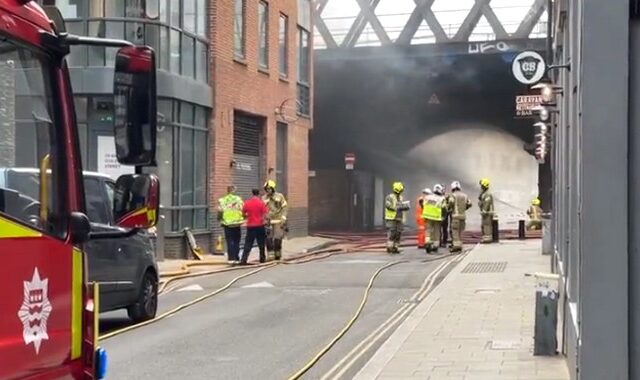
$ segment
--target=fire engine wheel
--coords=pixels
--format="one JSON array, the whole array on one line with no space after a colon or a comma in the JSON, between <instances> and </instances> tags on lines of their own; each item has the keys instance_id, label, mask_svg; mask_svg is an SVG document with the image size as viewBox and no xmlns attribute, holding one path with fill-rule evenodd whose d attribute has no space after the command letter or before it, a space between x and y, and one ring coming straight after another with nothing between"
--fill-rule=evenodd
<instances>
[{"instance_id":1,"label":"fire engine wheel","mask_svg":"<svg viewBox=\"0 0 640 380\"><path fill-rule=\"evenodd\" d=\"M157 310L158 300L158 283L156 277L150 272L146 272L142 284L138 300L135 304L129 307L127 311L130 318L137 323L149 320L155 318Z\"/></svg>"}]
</instances>

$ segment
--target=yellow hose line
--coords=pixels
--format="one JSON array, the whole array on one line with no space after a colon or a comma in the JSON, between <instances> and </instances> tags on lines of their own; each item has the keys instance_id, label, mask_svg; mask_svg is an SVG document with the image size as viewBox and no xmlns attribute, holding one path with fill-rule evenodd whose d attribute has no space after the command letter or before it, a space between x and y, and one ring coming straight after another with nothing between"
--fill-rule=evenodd
<instances>
[{"instance_id":1,"label":"yellow hose line","mask_svg":"<svg viewBox=\"0 0 640 380\"><path fill-rule=\"evenodd\" d=\"M367 301L374 281L382 271L392 266L402 263L406 263L409 261L403 260L397 260L389 263L381 267L372 275L366 288L361 303L353 316L344 328L310 361L301 369L290 377L289 380L297 380L316 364L322 356L326 354L346 333L353 325L360 315Z\"/></svg>"},{"instance_id":2,"label":"yellow hose line","mask_svg":"<svg viewBox=\"0 0 640 380\"><path fill-rule=\"evenodd\" d=\"M239 276L233 279L224 286L214 291L204 295L189 302L181 305L162 314L153 319L140 323L100 336L98 341L103 341L126 332L146 326L159 321L177 313L182 310L216 295L230 288L233 284L241 279L259 272L273 266L278 265L274 263L256 269L252 271Z\"/></svg>"}]
</instances>

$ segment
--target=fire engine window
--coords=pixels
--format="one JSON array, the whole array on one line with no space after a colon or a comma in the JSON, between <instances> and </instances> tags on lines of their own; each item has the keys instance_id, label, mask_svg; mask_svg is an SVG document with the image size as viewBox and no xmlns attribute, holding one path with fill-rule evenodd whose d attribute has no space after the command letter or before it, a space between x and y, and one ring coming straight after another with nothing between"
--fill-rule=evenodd
<instances>
[{"instance_id":1,"label":"fire engine window","mask_svg":"<svg viewBox=\"0 0 640 380\"><path fill-rule=\"evenodd\" d=\"M99 181L97 179L89 178L85 178L84 182L87 216L92 223L109 224L109 209L107 205L107 200Z\"/></svg>"},{"instance_id":2,"label":"fire engine window","mask_svg":"<svg viewBox=\"0 0 640 380\"><path fill-rule=\"evenodd\" d=\"M50 66L32 51L6 41L0 41L0 91L3 95L3 106L0 110L0 212L14 219L54 235L63 236L65 228L62 224L61 212L64 197L60 197L58 159L63 157L56 152L57 132L53 125L52 100L50 83L46 68Z\"/></svg>"}]
</instances>

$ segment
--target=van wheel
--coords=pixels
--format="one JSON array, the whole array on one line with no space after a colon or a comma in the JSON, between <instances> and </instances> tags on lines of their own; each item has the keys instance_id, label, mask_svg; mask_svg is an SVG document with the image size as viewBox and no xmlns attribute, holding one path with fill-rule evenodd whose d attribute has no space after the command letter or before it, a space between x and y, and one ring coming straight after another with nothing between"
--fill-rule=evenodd
<instances>
[{"instance_id":1,"label":"van wheel","mask_svg":"<svg viewBox=\"0 0 640 380\"><path fill-rule=\"evenodd\" d=\"M147 271L144 276L138 299L136 303L128 307L128 315L134 322L138 323L152 319L156 316L158 300L158 283L156 277L151 272Z\"/></svg>"}]
</instances>

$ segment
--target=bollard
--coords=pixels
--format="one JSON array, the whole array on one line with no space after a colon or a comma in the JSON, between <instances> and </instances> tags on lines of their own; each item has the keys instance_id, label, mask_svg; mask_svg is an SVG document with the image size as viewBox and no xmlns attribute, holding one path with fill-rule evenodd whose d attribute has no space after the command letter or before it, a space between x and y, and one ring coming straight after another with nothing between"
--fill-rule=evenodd
<instances>
[{"instance_id":1,"label":"bollard","mask_svg":"<svg viewBox=\"0 0 640 380\"><path fill-rule=\"evenodd\" d=\"M520 240L524 240L526 239L525 232L525 221L523 220L519 220L518 225L518 237Z\"/></svg>"},{"instance_id":2,"label":"bollard","mask_svg":"<svg viewBox=\"0 0 640 380\"><path fill-rule=\"evenodd\" d=\"M499 226L498 219L493 219L492 222L492 240L494 243L498 243L499 241Z\"/></svg>"},{"instance_id":3,"label":"bollard","mask_svg":"<svg viewBox=\"0 0 640 380\"><path fill-rule=\"evenodd\" d=\"M536 280L535 322L534 333L534 350L533 354L536 356L552 356L557 354L557 323L558 301L558 286L559 276L555 274L537 273L525 274L525 276L533 276Z\"/></svg>"},{"instance_id":4,"label":"bollard","mask_svg":"<svg viewBox=\"0 0 640 380\"><path fill-rule=\"evenodd\" d=\"M156 228L155 251L157 261L163 261L165 257L164 253L165 247L165 215L160 215L157 224Z\"/></svg>"}]
</instances>

